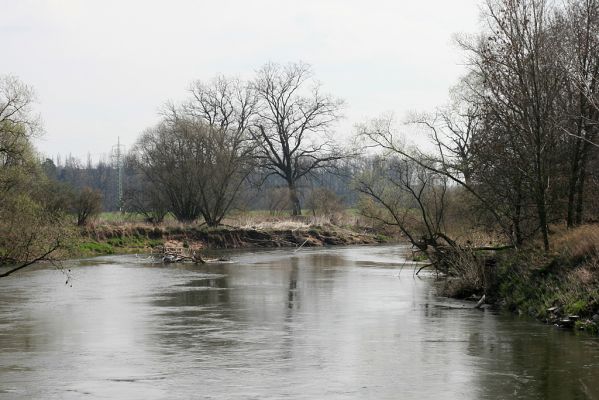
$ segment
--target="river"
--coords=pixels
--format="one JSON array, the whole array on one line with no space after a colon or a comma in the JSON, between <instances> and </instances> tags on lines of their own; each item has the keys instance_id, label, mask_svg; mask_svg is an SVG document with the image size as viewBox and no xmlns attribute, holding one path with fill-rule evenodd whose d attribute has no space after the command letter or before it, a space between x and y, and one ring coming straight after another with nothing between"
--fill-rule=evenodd
<instances>
[{"instance_id":1,"label":"river","mask_svg":"<svg viewBox=\"0 0 599 400\"><path fill-rule=\"evenodd\" d=\"M196 265L156 265L134 256L112 256L79 261L72 264L69 283L65 285L65 274L49 267L37 268L0 280L0 399L463 399L599 399L599 340L490 310L474 310L472 304L436 297L431 278L413 276L412 268L403 263L407 248L400 246L376 246L315 249L230 252L231 263Z\"/></svg>"}]
</instances>

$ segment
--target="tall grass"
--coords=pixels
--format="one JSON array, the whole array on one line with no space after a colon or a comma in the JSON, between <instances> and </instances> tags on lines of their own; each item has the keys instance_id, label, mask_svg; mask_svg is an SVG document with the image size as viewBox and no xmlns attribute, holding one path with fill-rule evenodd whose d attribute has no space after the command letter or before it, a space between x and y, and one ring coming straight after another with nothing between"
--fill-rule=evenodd
<instances>
[{"instance_id":1,"label":"tall grass","mask_svg":"<svg viewBox=\"0 0 599 400\"><path fill-rule=\"evenodd\" d=\"M577 260L588 258L592 258L599 257L599 224L593 224L589 225L585 225L571 229L556 235L553 239L554 249L558 252Z\"/></svg>"}]
</instances>

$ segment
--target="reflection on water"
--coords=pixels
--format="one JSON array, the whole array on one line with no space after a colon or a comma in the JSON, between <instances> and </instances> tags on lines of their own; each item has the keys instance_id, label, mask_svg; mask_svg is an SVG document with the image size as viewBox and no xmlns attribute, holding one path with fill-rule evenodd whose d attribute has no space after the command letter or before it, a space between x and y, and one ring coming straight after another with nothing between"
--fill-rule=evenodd
<instances>
[{"instance_id":1,"label":"reflection on water","mask_svg":"<svg viewBox=\"0 0 599 400\"><path fill-rule=\"evenodd\" d=\"M30 399L109 398L136 399L188 398L265 399L270 398L325 399L591 399L599 397L599 341L513 317L474 309L468 304L435 297L429 279L414 278L411 268L402 265L405 248L392 246L302 250L294 254L290 250L232 253L235 263L202 265L152 265L129 256L84 260L74 269L73 287L67 287L60 272L41 269L0 281L0 398Z\"/></svg>"}]
</instances>

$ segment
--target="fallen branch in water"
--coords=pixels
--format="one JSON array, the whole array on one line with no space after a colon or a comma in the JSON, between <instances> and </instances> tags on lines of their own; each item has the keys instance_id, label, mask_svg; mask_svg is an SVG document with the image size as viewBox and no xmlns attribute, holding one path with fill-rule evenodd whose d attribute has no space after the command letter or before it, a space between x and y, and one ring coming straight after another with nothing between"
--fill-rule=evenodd
<instances>
[{"instance_id":1,"label":"fallen branch in water","mask_svg":"<svg viewBox=\"0 0 599 400\"><path fill-rule=\"evenodd\" d=\"M484 304L486 297L487 296L483 294L483 295L477 303L474 308L478 309L479 308Z\"/></svg>"},{"instance_id":2,"label":"fallen branch in water","mask_svg":"<svg viewBox=\"0 0 599 400\"><path fill-rule=\"evenodd\" d=\"M306 240L296 249L293 251L296 252L298 251L308 242L309 238L310 237L306 238Z\"/></svg>"},{"instance_id":3,"label":"fallen branch in water","mask_svg":"<svg viewBox=\"0 0 599 400\"><path fill-rule=\"evenodd\" d=\"M428 264L421 266L415 274L417 276L421 271L422 270L425 268L433 266L434 264L430 263L432 264Z\"/></svg>"},{"instance_id":4,"label":"fallen branch in water","mask_svg":"<svg viewBox=\"0 0 599 400\"><path fill-rule=\"evenodd\" d=\"M207 262L198 254L194 253L190 256L173 253L165 252L161 260L166 263L182 262L187 261L191 261L191 262L204 264Z\"/></svg>"},{"instance_id":5,"label":"fallen branch in water","mask_svg":"<svg viewBox=\"0 0 599 400\"><path fill-rule=\"evenodd\" d=\"M172 263L183 262L188 261L196 263L205 264L206 262L202 257L197 250L193 250L182 247L172 247L164 246L158 249L158 254L153 258L160 260L165 263Z\"/></svg>"}]
</instances>

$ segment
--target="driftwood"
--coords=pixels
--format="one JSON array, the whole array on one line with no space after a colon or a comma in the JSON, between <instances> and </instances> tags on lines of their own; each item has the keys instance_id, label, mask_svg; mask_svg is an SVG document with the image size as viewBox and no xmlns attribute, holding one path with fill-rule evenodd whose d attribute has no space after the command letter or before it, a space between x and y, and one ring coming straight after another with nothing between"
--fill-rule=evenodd
<instances>
[{"instance_id":1,"label":"driftwood","mask_svg":"<svg viewBox=\"0 0 599 400\"><path fill-rule=\"evenodd\" d=\"M205 264L206 262L201 256L197 250L193 250L187 249L183 247L178 247L162 246L154 256L156 258L160 260L165 263L192 262L198 264Z\"/></svg>"},{"instance_id":2,"label":"driftwood","mask_svg":"<svg viewBox=\"0 0 599 400\"><path fill-rule=\"evenodd\" d=\"M198 249L191 249L180 246L162 246L157 248L151 257L157 262L170 263L174 263L191 262L197 264L202 264L218 262L229 262L229 259L221 258L210 259L202 257Z\"/></svg>"},{"instance_id":3,"label":"driftwood","mask_svg":"<svg viewBox=\"0 0 599 400\"><path fill-rule=\"evenodd\" d=\"M435 264L429 263L431 264L426 264L420 267L415 274L416 276L424 269L428 267L430 267L434 265Z\"/></svg>"},{"instance_id":4,"label":"driftwood","mask_svg":"<svg viewBox=\"0 0 599 400\"><path fill-rule=\"evenodd\" d=\"M486 295L483 294L483 295L477 303L474 308L479 309L477 308L481 308L484 303L486 299Z\"/></svg>"}]
</instances>

